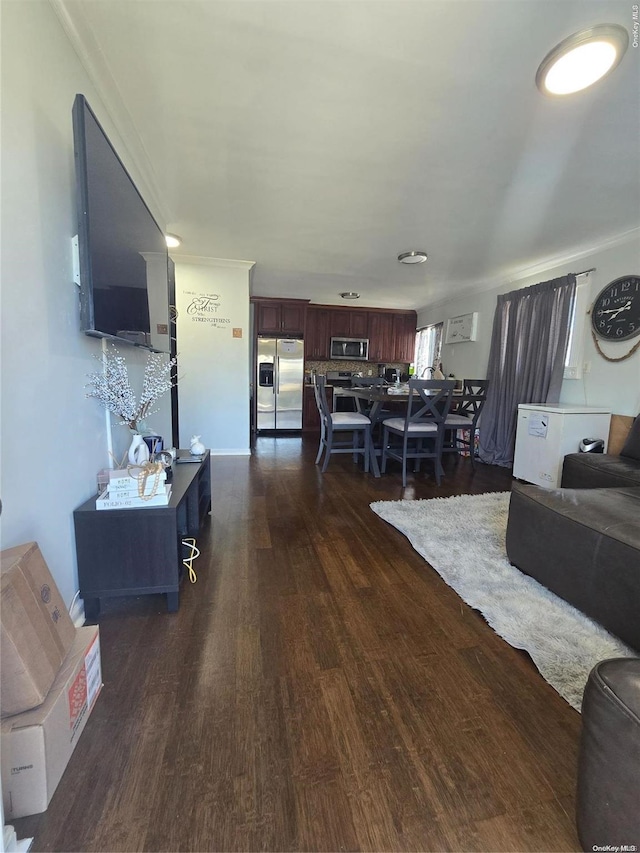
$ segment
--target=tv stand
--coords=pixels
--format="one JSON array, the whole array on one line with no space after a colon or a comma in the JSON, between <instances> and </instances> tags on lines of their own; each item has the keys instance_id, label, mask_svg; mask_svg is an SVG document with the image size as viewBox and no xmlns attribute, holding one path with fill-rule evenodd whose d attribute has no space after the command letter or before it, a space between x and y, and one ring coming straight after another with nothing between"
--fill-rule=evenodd
<instances>
[{"instance_id":1,"label":"tv stand","mask_svg":"<svg viewBox=\"0 0 640 853\"><path fill-rule=\"evenodd\" d=\"M80 592L84 601L86 618L93 622L98 619L102 599L118 596L129 596L161 593L166 594L167 610L174 613L179 608L179 587L184 568L181 560L191 553L181 544L184 537L196 537L211 507L210 455L208 450L202 462L174 463L171 482L172 490L168 506L117 510L96 510L94 496L74 511L74 520ZM187 455L189 451L180 451L181 455Z\"/></svg>"}]
</instances>

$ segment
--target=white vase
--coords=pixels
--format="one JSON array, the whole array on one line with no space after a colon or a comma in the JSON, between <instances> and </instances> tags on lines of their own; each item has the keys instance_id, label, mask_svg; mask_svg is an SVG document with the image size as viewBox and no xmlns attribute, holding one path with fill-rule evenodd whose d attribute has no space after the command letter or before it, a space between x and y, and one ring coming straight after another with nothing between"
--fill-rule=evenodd
<instances>
[{"instance_id":1,"label":"white vase","mask_svg":"<svg viewBox=\"0 0 640 853\"><path fill-rule=\"evenodd\" d=\"M128 460L131 465L141 465L149 460L150 456L148 447L139 433L133 433L130 447L128 453Z\"/></svg>"}]
</instances>

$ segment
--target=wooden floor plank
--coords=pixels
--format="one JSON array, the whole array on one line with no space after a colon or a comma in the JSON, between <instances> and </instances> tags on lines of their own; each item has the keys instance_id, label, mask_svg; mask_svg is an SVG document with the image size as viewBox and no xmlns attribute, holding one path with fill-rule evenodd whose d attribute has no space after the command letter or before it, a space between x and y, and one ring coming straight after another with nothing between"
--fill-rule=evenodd
<instances>
[{"instance_id":1,"label":"wooden floor plank","mask_svg":"<svg viewBox=\"0 0 640 853\"><path fill-rule=\"evenodd\" d=\"M445 851L578 850L573 813L580 718L541 678L526 655L506 645L411 547L405 537L369 510L373 500L417 499L510 490L510 472L481 464L474 475L468 460L446 459L444 483L437 488L428 469L402 488L397 467L377 481L346 456L334 457L325 476L314 463L316 439L259 437L252 457L214 457L212 517L198 539L202 554L196 562L197 584L183 583L179 612L168 614L162 596L111 600L100 619L104 689L47 812L15 822L19 836L34 835L37 851Z\"/></svg>"}]
</instances>

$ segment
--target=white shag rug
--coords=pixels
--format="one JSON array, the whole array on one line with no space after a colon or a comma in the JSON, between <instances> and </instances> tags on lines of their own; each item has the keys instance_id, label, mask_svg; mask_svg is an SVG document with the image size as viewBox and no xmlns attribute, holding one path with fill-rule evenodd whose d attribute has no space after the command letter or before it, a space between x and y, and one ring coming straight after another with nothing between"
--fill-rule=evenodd
<instances>
[{"instance_id":1,"label":"white shag rug","mask_svg":"<svg viewBox=\"0 0 640 853\"><path fill-rule=\"evenodd\" d=\"M637 657L636 653L589 618L509 563L506 554L505 539L510 492L408 501L381 501L370 504L372 510L406 536L414 548L471 607L480 611L493 630L511 645L528 653L543 677L570 705L580 711L583 691L590 671L599 660L616 657Z\"/></svg>"}]
</instances>

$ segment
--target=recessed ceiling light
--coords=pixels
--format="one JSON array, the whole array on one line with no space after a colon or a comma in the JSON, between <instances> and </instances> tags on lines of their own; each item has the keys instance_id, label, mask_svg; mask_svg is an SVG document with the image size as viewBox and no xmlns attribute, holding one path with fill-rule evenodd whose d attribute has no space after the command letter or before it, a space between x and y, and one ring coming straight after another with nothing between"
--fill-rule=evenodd
<instances>
[{"instance_id":1,"label":"recessed ceiling light","mask_svg":"<svg viewBox=\"0 0 640 853\"><path fill-rule=\"evenodd\" d=\"M176 248L180 246L182 241L180 237L174 234L167 233L165 236L166 244L168 248Z\"/></svg>"},{"instance_id":2,"label":"recessed ceiling light","mask_svg":"<svg viewBox=\"0 0 640 853\"><path fill-rule=\"evenodd\" d=\"M343 299L350 300L355 300L360 298L360 294L356 292L343 292L339 294Z\"/></svg>"},{"instance_id":3,"label":"recessed ceiling light","mask_svg":"<svg viewBox=\"0 0 640 853\"><path fill-rule=\"evenodd\" d=\"M550 95L565 95L580 91L588 87L612 71L620 62L628 46L629 40L627 29L617 24L602 24L578 32L564 40L549 52L542 62L536 74L536 83L541 92Z\"/></svg>"},{"instance_id":4,"label":"recessed ceiling light","mask_svg":"<svg viewBox=\"0 0 640 853\"><path fill-rule=\"evenodd\" d=\"M425 262L428 256L426 252L418 250L401 253L397 258L400 263L407 264L417 264Z\"/></svg>"}]
</instances>

